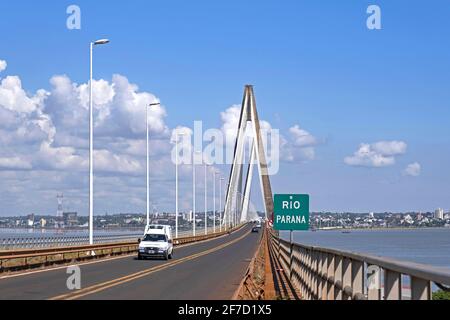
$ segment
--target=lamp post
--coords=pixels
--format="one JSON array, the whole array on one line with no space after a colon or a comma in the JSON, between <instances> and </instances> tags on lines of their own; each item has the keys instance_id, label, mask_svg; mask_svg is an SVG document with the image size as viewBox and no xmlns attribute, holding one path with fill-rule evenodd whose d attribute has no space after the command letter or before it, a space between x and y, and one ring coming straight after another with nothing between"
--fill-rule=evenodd
<instances>
[{"instance_id":1,"label":"lamp post","mask_svg":"<svg viewBox=\"0 0 450 320\"><path fill-rule=\"evenodd\" d=\"M150 185L149 187L150 181L150 166L149 145L149 108L160 105L160 103L150 103L146 109L146 145L147 165L146 169L147 181L147 187L146 185L147 197L146 201L147 209L146 213L147 215L147 228L150 224Z\"/></svg>"},{"instance_id":2,"label":"lamp post","mask_svg":"<svg viewBox=\"0 0 450 320\"><path fill-rule=\"evenodd\" d=\"M179 133L177 129L176 134L176 139L175 143L176 153L176 198L176 209L175 234L175 238L178 238L178 227L179 209L178 196L179 192L178 179L179 175L178 164L178 144L179 136L183 136L185 135L183 132Z\"/></svg>"},{"instance_id":3,"label":"lamp post","mask_svg":"<svg viewBox=\"0 0 450 320\"><path fill-rule=\"evenodd\" d=\"M93 215L93 170L94 163L93 154L93 90L92 86L93 76L93 50L94 46L107 44L110 41L107 39L102 39L90 43L90 76L89 101L90 99L89 108L89 241L90 245L93 245L93 226L94 222Z\"/></svg>"},{"instance_id":4,"label":"lamp post","mask_svg":"<svg viewBox=\"0 0 450 320\"><path fill-rule=\"evenodd\" d=\"M196 157L194 156L202 154L201 153L201 151L197 151L194 151L193 158L193 165L192 163L193 169L193 235L195 238L196 234Z\"/></svg>"},{"instance_id":5,"label":"lamp post","mask_svg":"<svg viewBox=\"0 0 450 320\"><path fill-rule=\"evenodd\" d=\"M222 202L222 183L223 185L224 178L221 177L220 179L219 186L219 207L220 225L220 232L222 232L223 219Z\"/></svg>"},{"instance_id":6,"label":"lamp post","mask_svg":"<svg viewBox=\"0 0 450 320\"><path fill-rule=\"evenodd\" d=\"M216 233L216 176L218 173L215 169L213 172L213 232Z\"/></svg>"},{"instance_id":7,"label":"lamp post","mask_svg":"<svg viewBox=\"0 0 450 320\"><path fill-rule=\"evenodd\" d=\"M204 164L204 185L205 183L204 190L204 200L205 218L205 235L209 234L208 233L208 228L207 224L208 219L207 214L207 177L207 168L208 166L206 162Z\"/></svg>"}]
</instances>

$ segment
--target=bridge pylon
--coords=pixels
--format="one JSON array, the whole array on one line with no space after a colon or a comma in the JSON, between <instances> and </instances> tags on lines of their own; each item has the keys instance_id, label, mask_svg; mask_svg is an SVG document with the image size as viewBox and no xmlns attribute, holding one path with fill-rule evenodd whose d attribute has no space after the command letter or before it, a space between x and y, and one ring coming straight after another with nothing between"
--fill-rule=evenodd
<instances>
[{"instance_id":1,"label":"bridge pylon","mask_svg":"<svg viewBox=\"0 0 450 320\"><path fill-rule=\"evenodd\" d=\"M273 220L274 205L268 167L261 132L261 128L259 120L253 86L246 85L242 104L234 153L234 157L231 169L227 191L224 211L223 224L229 226L236 223L248 221L250 198L255 163L257 165L266 218ZM249 139L250 159L244 185L243 183L244 163L246 144ZM246 135L248 127L253 131L251 137ZM242 194L242 188L244 188L244 192Z\"/></svg>"}]
</instances>

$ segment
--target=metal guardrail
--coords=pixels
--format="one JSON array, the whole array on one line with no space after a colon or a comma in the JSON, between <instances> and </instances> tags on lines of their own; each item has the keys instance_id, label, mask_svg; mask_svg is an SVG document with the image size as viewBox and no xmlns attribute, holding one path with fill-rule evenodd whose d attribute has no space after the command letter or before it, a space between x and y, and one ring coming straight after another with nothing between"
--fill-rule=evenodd
<instances>
[{"instance_id":1,"label":"metal guardrail","mask_svg":"<svg viewBox=\"0 0 450 320\"><path fill-rule=\"evenodd\" d=\"M136 252L138 248L137 237L134 241L122 242L115 242L102 244L71 246L62 247L58 246L47 248L39 248L35 247L26 249L10 250L0 251L0 273L6 271L47 266L54 264L61 264L80 260L96 258L113 255L122 254L126 254ZM205 234L197 236L184 236L173 240L175 246L216 238L239 230L246 225L242 225L231 230L215 233Z\"/></svg>"},{"instance_id":2,"label":"metal guardrail","mask_svg":"<svg viewBox=\"0 0 450 320\"><path fill-rule=\"evenodd\" d=\"M436 267L393 259L338 250L302 245L283 240L271 233L270 241L274 247L278 247L279 257L284 270L289 276L291 283L300 290L303 299L308 300L400 300L404 299L419 300L432 300L432 283L442 288L450 285L450 269ZM402 283L409 277L410 288L405 288Z\"/></svg>"},{"instance_id":3,"label":"metal guardrail","mask_svg":"<svg viewBox=\"0 0 450 320\"><path fill-rule=\"evenodd\" d=\"M26 237L6 238L0 239L0 250L10 250L26 248L37 248L54 247L73 246L89 244L89 236L52 236L50 237ZM126 235L112 235L96 236L94 239L94 243L98 244L105 243L125 241L135 239L136 241L141 234L128 234Z\"/></svg>"},{"instance_id":4,"label":"metal guardrail","mask_svg":"<svg viewBox=\"0 0 450 320\"><path fill-rule=\"evenodd\" d=\"M89 235L71 236L65 236L50 236L42 237L38 236L34 237L14 237L0 238L0 250L11 250L31 248L65 247L70 246L77 246L89 244ZM94 237L94 243L97 244L130 241L136 240L144 235L141 233L119 234L98 235ZM192 235L192 231L190 230L179 232L179 237L188 237ZM214 228L208 228L208 233L212 233ZM199 230L197 234L204 234L203 230Z\"/></svg>"}]
</instances>

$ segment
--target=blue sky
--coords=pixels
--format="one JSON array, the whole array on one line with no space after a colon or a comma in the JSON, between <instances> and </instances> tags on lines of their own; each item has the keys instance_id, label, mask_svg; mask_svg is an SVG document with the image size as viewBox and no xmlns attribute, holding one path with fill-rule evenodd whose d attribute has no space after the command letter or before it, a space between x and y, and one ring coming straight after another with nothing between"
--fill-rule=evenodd
<instances>
[{"instance_id":1,"label":"blue sky","mask_svg":"<svg viewBox=\"0 0 450 320\"><path fill-rule=\"evenodd\" d=\"M165 124L169 129L181 126L193 127L193 120L203 120L205 128L222 126L220 113L241 101L244 84L254 84L261 118L288 135L289 129L297 124L317 139L314 159L283 162L279 174L272 178L274 193L311 193L312 210L386 211L433 210L438 207L450 208L450 172L448 165L450 158L450 43L450 5L448 1L358 1L129 1L16 1L0 2L0 58L9 64L0 77L19 76L23 89L30 95L40 89L51 90L50 79L56 75L67 75L73 83L82 84L88 80L89 40L108 37L112 43L95 51L95 78L111 81L114 74L120 74L139 87L139 91L151 93L161 99L167 112ZM45 187L45 197L40 197L28 185L40 177L41 169L35 166L27 172L2 168L2 174L9 176L0 188L6 189L15 181L23 180L19 191L27 197L3 193L0 215L55 212L56 208L56 189L66 191L71 208L84 213L87 193L86 180L76 182L65 176ZM363 143L372 144L399 140L407 144L407 150L395 153L395 164L380 167L347 165L344 159L353 155ZM107 192L98 195L96 211L143 211L141 189L134 189L137 200L127 205L125 195L112 202ZM79 5L82 15L82 30L66 29L66 7L72 4ZM371 4L379 5L382 13L382 30L368 30L366 9ZM161 210L173 210L170 204L170 190L159 194ZM415 163L420 164L420 174L415 176L404 175L405 167ZM133 185L139 181L139 174L130 177L121 177ZM47 169L43 175L60 176L60 171ZM185 189L188 194L189 177L186 173ZM36 197L36 201L23 202L28 197ZM186 210L190 200L186 194ZM4 146L12 154L16 151ZM70 193L78 201L70 200Z\"/></svg>"}]
</instances>

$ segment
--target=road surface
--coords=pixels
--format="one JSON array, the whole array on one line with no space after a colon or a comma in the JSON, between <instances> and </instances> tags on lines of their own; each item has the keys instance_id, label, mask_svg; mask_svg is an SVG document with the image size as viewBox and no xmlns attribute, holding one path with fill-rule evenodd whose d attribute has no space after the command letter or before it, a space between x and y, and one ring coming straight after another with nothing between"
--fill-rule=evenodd
<instances>
[{"instance_id":1,"label":"road surface","mask_svg":"<svg viewBox=\"0 0 450 320\"><path fill-rule=\"evenodd\" d=\"M70 291L67 287L66 282L70 275L67 271L67 266L44 270L31 271L16 275L7 276L0 276L0 300L42 300L46 299L67 300L83 299L90 300L104 300L108 299L133 300L221 300L230 299L241 281L260 241L261 234L250 233L251 227L247 226L242 229L230 235L200 243L175 248L173 260L137 260L135 255L117 257L107 260L94 261L78 264L81 271L81 290Z\"/></svg>"}]
</instances>

